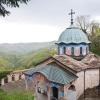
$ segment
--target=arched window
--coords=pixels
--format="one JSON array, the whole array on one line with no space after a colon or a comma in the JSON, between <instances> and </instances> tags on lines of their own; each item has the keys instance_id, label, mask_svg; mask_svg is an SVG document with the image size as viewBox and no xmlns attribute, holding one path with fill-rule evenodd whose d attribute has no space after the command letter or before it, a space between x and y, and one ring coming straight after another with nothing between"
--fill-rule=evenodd
<instances>
[{"instance_id":1,"label":"arched window","mask_svg":"<svg viewBox=\"0 0 100 100\"><path fill-rule=\"evenodd\" d=\"M80 47L80 55L82 55L82 47Z\"/></svg>"},{"instance_id":2,"label":"arched window","mask_svg":"<svg viewBox=\"0 0 100 100\"><path fill-rule=\"evenodd\" d=\"M66 47L64 47L64 54L66 54Z\"/></svg>"},{"instance_id":3,"label":"arched window","mask_svg":"<svg viewBox=\"0 0 100 100\"><path fill-rule=\"evenodd\" d=\"M59 47L59 54L63 54L63 47Z\"/></svg>"},{"instance_id":4,"label":"arched window","mask_svg":"<svg viewBox=\"0 0 100 100\"><path fill-rule=\"evenodd\" d=\"M72 47L71 50L71 54L74 55L74 47Z\"/></svg>"}]
</instances>

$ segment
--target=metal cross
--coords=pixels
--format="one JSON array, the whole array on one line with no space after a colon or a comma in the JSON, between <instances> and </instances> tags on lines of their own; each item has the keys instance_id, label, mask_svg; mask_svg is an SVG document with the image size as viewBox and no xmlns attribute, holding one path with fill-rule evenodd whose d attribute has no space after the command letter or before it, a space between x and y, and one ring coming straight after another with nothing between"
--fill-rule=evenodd
<instances>
[{"instance_id":1,"label":"metal cross","mask_svg":"<svg viewBox=\"0 0 100 100\"><path fill-rule=\"evenodd\" d=\"M71 15L71 25L73 25L73 14L74 14L76 13L72 11L74 10L71 9L71 13L68 14Z\"/></svg>"}]
</instances>

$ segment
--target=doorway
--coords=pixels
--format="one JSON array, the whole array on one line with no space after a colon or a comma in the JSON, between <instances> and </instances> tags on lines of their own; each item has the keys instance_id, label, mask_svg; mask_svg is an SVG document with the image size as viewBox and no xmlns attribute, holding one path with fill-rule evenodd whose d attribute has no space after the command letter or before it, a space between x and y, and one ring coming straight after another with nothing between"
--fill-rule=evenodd
<instances>
[{"instance_id":1,"label":"doorway","mask_svg":"<svg viewBox=\"0 0 100 100\"><path fill-rule=\"evenodd\" d=\"M5 76L4 83L8 83L8 78L6 77Z\"/></svg>"},{"instance_id":2,"label":"doorway","mask_svg":"<svg viewBox=\"0 0 100 100\"><path fill-rule=\"evenodd\" d=\"M51 100L58 100L58 88L54 87L52 87L53 97L53 99Z\"/></svg>"},{"instance_id":3,"label":"doorway","mask_svg":"<svg viewBox=\"0 0 100 100\"><path fill-rule=\"evenodd\" d=\"M15 81L15 75L12 75L12 81Z\"/></svg>"}]
</instances>

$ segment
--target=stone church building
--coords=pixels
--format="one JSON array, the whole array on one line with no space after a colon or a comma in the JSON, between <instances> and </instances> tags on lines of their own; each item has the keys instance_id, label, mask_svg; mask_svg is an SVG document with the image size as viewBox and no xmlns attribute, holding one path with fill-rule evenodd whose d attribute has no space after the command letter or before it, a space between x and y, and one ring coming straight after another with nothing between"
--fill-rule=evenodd
<instances>
[{"instance_id":1,"label":"stone church building","mask_svg":"<svg viewBox=\"0 0 100 100\"><path fill-rule=\"evenodd\" d=\"M99 56L94 54L89 51L89 46L91 42L89 41L87 36L82 30L77 27L73 25L73 19L72 17L73 13L71 9L71 25L62 32L57 42L56 43L58 46L58 54L51 57L49 57L40 62L35 68L32 68L25 72L24 72L26 79L26 86L28 89L28 81L32 80L34 91L35 89L34 93L36 96L36 100L76 100L83 94L85 94L85 90L88 88L93 88L94 86L98 86L100 83L100 58Z\"/></svg>"}]
</instances>

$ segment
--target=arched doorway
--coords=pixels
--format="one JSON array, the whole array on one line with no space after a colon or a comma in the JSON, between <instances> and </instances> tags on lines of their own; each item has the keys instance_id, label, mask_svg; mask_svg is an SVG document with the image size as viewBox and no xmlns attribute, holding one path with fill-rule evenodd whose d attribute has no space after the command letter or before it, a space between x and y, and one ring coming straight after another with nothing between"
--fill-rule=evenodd
<instances>
[{"instance_id":1,"label":"arched doorway","mask_svg":"<svg viewBox=\"0 0 100 100\"><path fill-rule=\"evenodd\" d=\"M20 73L19 75L19 80L23 79L22 78L22 75Z\"/></svg>"},{"instance_id":2,"label":"arched doorway","mask_svg":"<svg viewBox=\"0 0 100 100\"><path fill-rule=\"evenodd\" d=\"M15 75L13 73L12 77L12 81L15 81Z\"/></svg>"},{"instance_id":3,"label":"arched doorway","mask_svg":"<svg viewBox=\"0 0 100 100\"><path fill-rule=\"evenodd\" d=\"M56 87L52 87L52 90L53 96L52 100L58 100L58 88Z\"/></svg>"},{"instance_id":4,"label":"arched doorway","mask_svg":"<svg viewBox=\"0 0 100 100\"><path fill-rule=\"evenodd\" d=\"M8 78L6 76L4 79L4 83L8 83Z\"/></svg>"},{"instance_id":5,"label":"arched doorway","mask_svg":"<svg viewBox=\"0 0 100 100\"><path fill-rule=\"evenodd\" d=\"M71 85L68 90L67 93L67 100L76 100L76 90L74 85Z\"/></svg>"}]
</instances>

